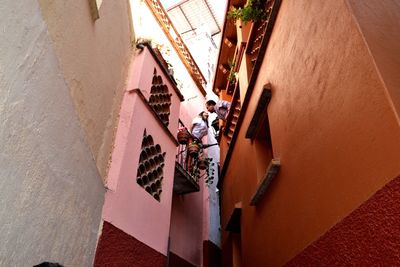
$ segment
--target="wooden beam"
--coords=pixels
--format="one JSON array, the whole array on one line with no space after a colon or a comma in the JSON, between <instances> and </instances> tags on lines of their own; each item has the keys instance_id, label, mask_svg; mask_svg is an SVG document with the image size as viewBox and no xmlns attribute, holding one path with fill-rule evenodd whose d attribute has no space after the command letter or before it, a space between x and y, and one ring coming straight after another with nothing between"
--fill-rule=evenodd
<instances>
[{"instance_id":1,"label":"wooden beam","mask_svg":"<svg viewBox=\"0 0 400 267\"><path fill-rule=\"evenodd\" d=\"M235 233L240 233L241 229L240 219L241 219L242 208L242 204L243 203L240 202L236 203L234 209L233 209L230 217L226 225L225 230L228 231Z\"/></svg>"},{"instance_id":2,"label":"wooden beam","mask_svg":"<svg viewBox=\"0 0 400 267\"><path fill-rule=\"evenodd\" d=\"M269 84L264 85L264 86L255 111L246 133L246 138L249 139L253 139L255 136L260 123L262 123L262 118L264 118L266 114L268 105L270 101L271 97L271 85Z\"/></svg>"},{"instance_id":3,"label":"wooden beam","mask_svg":"<svg viewBox=\"0 0 400 267\"><path fill-rule=\"evenodd\" d=\"M230 48L234 46L236 46L236 41L233 40L229 38L224 38L224 44L228 46Z\"/></svg>"},{"instance_id":4,"label":"wooden beam","mask_svg":"<svg viewBox=\"0 0 400 267\"><path fill-rule=\"evenodd\" d=\"M226 74L229 70L229 65L227 64L220 64L218 68L222 71L223 74Z\"/></svg>"},{"instance_id":5,"label":"wooden beam","mask_svg":"<svg viewBox=\"0 0 400 267\"><path fill-rule=\"evenodd\" d=\"M264 176L260 182L251 200L250 205L253 206L257 205L265 193L267 189L274 177L278 174L280 167L280 163L279 159L272 159L270 163Z\"/></svg>"},{"instance_id":6,"label":"wooden beam","mask_svg":"<svg viewBox=\"0 0 400 267\"><path fill-rule=\"evenodd\" d=\"M180 35L172 23L167 13L159 0L145 0L146 4L154 15L162 29L176 51L182 62L185 66L199 89L204 96L206 95L206 90L205 92L204 85L206 84L206 80L203 75L189 51Z\"/></svg>"}]
</instances>

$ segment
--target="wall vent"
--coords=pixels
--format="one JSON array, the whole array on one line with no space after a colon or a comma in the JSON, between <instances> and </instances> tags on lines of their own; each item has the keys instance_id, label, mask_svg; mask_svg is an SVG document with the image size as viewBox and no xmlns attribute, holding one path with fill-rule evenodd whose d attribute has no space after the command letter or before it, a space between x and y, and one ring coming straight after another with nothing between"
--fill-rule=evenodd
<instances>
[{"instance_id":1,"label":"wall vent","mask_svg":"<svg viewBox=\"0 0 400 267\"><path fill-rule=\"evenodd\" d=\"M160 201L162 190L163 170L165 159L165 152L163 153L159 144L154 145L154 142L152 136L147 134L145 129L144 131L139 162L136 181L142 187L151 195L158 201Z\"/></svg>"}]
</instances>

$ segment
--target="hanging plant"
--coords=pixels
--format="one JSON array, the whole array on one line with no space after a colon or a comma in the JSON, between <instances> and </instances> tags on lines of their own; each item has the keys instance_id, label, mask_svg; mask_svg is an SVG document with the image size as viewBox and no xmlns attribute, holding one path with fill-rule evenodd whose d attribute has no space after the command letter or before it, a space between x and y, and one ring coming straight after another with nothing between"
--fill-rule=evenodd
<instances>
[{"instance_id":1,"label":"hanging plant","mask_svg":"<svg viewBox=\"0 0 400 267\"><path fill-rule=\"evenodd\" d=\"M135 43L136 48L142 51L144 49L145 45L153 46L152 45L152 41L153 43L152 39L144 38L138 38Z\"/></svg>"},{"instance_id":2,"label":"hanging plant","mask_svg":"<svg viewBox=\"0 0 400 267\"><path fill-rule=\"evenodd\" d=\"M230 85L231 85L235 84L238 77L238 72L236 72L234 71L235 67L235 63L232 58L232 60L228 60L229 67L230 69L227 79Z\"/></svg>"},{"instance_id":3,"label":"hanging plant","mask_svg":"<svg viewBox=\"0 0 400 267\"><path fill-rule=\"evenodd\" d=\"M231 72L229 74L227 79L230 85L234 85L235 84L238 77L238 72L232 71L231 69Z\"/></svg>"},{"instance_id":4,"label":"hanging plant","mask_svg":"<svg viewBox=\"0 0 400 267\"><path fill-rule=\"evenodd\" d=\"M232 19L235 21L240 19L241 21L246 22L253 21L258 21L263 19L266 17L266 13L264 7L264 1L260 0L248 0L244 7L231 7L227 15L228 19Z\"/></svg>"},{"instance_id":5,"label":"hanging plant","mask_svg":"<svg viewBox=\"0 0 400 267\"><path fill-rule=\"evenodd\" d=\"M208 168L209 164L209 162L208 158L199 158L197 162L197 165L200 170L204 170Z\"/></svg>"},{"instance_id":6,"label":"hanging plant","mask_svg":"<svg viewBox=\"0 0 400 267\"><path fill-rule=\"evenodd\" d=\"M207 172L207 174L205 180L206 185L209 187L213 184L214 176L214 168L212 166L216 165L213 163L211 158L207 158L206 160L208 161Z\"/></svg>"},{"instance_id":7,"label":"hanging plant","mask_svg":"<svg viewBox=\"0 0 400 267\"><path fill-rule=\"evenodd\" d=\"M177 138L179 143L182 144L187 144L190 138L191 138L191 134L189 132L186 128L180 128L178 131Z\"/></svg>"},{"instance_id":8,"label":"hanging plant","mask_svg":"<svg viewBox=\"0 0 400 267\"><path fill-rule=\"evenodd\" d=\"M193 157L197 157L200 150L200 144L195 141L191 142L188 146L188 151L189 155Z\"/></svg>"}]
</instances>

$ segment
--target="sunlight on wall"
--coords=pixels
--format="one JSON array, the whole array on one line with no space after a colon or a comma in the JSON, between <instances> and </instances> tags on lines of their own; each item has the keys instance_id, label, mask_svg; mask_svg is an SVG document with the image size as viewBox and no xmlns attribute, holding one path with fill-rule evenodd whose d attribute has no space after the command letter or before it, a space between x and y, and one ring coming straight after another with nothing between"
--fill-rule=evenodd
<instances>
[{"instance_id":1,"label":"sunlight on wall","mask_svg":"<svg viewBox=\"0 0 400 267\"><path fill-rule=\"evenodd\" d=\"M97 7L99 10L102 4L103 0L96 0Z\"/></svg>"},{"instance_id":2,"label":"sunlight on wall","mask_svg":"<svg viewBox=\"0 0 400 267\"><path fill-rule=\"evenodd\" d=\"M132 19L136 35L136 41L141 39L144 40L151 41L152 46L158 48L167 62L173 65L174 77L177 82L177 87L181 92L186 101L181 104L186 108L181 109L181 119L183 119L185 124L191 123L191 119L199 113L204 105L204 98L191 77L185 66L180 59L177 53L150 10L144 0L130 0Z\"/></svg>"}]
</instances>

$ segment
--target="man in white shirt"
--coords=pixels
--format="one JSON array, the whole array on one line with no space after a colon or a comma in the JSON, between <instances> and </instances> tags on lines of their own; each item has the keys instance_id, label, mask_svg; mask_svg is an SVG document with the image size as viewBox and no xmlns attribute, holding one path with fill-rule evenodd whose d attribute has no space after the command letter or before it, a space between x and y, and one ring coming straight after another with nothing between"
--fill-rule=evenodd
<instances>
[{"instance_id":1,"label":"man in white shirt","mask_svg":"<svg viewBox=\"0 0 400 267\"><path fill-rule=\"evenodd\" d=\"M208 134L208 114L206 111L202 111L200 114L193 119L191 129L191 134L200 141L202 140L202 138Z\"/></svg>"}]
</instances>

